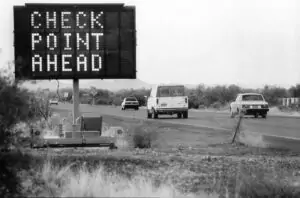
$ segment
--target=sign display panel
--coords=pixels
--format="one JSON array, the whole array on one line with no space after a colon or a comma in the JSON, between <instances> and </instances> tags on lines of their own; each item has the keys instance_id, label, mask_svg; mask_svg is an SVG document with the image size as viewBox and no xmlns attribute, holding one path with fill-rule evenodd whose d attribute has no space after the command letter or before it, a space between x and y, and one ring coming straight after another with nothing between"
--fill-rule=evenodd
<instances>
[{"instance_id":1,"label":"sign display panel","mask_svg":"<svg viewBox=\"0 0 300 198\"><path fill-rule=\"evenodd\" d=\"M25 4L25 6L14 6L14 36L15 58L15 76L19 79L136 79L136 40L135 17L135 7L121 4Z\"/></svg>"}]
</instances>

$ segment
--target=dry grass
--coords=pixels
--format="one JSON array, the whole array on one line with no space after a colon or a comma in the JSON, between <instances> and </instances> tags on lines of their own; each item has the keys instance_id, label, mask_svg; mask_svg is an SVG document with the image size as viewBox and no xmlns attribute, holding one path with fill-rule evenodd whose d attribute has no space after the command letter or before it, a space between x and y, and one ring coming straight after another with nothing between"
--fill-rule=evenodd
<instances>
[{"instance_id":1,"label":"dry grass","mask_svg":"<svg viewBox=\"0 0 300 198\"><path fill-rule=\"evenodd\" d=\"M70 196L93 197L133 197L188 197L209 197L204 192L214 193L211 197L217 197L216 194L230 198L234 195L238 197L299 197L300 169L299 157L292 157L284 158L280 157L238 156L225 157L192 155L180 154L165 154L152 151L148 153L142 153L128 152L124 153L97 151L91 153L74 150L69 152L65 152L50 150L45 149L44 155L39 149L34 153L29 150L29 155L19 154L13 158L7 159L10 163L9 167L13 167L17 170L22 170L19 176L22 180L23 196L52 197Z\"/></svg>"},{"instance_id":2,"label":"dry grass","mask_svg":"<svg viewBox=\"0 0 300 198\"><path fill-rule=\"evenodd\" d=\"M84 166L77 170L71 170L72 164L62 167L55 166L48 160L35 174L33 179L24 181L22 186L29 188L35 187L34 196L32 193L30 196L64 197L160 197L162 198L197 197L192 194L181 194L171 185L160 185L159 187L155 186L153 182L145 177L141 176L136 176L129 180L114 173L107 173L102 166L95 167L91 172ZM196 196L205 198L211 197L213 198L218 196L214 195L209 195L203 192Z\"/></svg>"},{"instance_id":3,"label":"dry grass","mask_svg":"<svg viewBox=\"0 0 300 198\"><path fill-rule=\"evenodd\" d=\"M299 160L285 160L270 158L244 158L208 157L195 160L187 159L176 157L153 160L146 160L141 158L131 157L114 157L104 156L99 158L90 156L83 159L82 157L74 157L61 155L55 158L53 157L51 161L42 162L40 166L31 167L29 175L23 175L23 186L25 191L24 195L28 196L67 197L172 197L219 197L217 194L224 198L239 197L247 198L258 197L300 197L299 182L299 172L300 168L299 164ZM210 195L205 193L210 191Z\"/></svg>"}]
</instances>

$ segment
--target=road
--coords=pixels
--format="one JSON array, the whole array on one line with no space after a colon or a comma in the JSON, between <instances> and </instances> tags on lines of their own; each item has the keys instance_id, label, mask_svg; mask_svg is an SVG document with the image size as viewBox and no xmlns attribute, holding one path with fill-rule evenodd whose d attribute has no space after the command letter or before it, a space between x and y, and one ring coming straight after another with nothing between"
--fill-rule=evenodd
<instances>
[{"instance_id":1,"label":"road","mask_svg":"<svg viewBox=\"0 0 300 198\"><path fill-rule=\"evenodd\" d=\"M244 119L242 123L242 130L270 135L289 137L296 138L300 138L300 119L291 117L282 117L268 116L267 119L249 117ZM160 122L169 123L199 127L208 128L216 130L233 131L237 123L237 119L230 118L228 114L212 112L201 112L189 111L189 119L178 119L175 114L173 117L169 116L159 116L159 119L156 120L150 119L154 122ZM82 104L80 107L80 111L84 114L89 113L122 117L140 119L146 119L146 109L141 109L137 111L131 110L121 111L120 107L102 106L94 106ZM60 104L56 106L52 106L56 112L61 110L66 111L72 111L72 104Z\"/></svg>"}]
</instances>

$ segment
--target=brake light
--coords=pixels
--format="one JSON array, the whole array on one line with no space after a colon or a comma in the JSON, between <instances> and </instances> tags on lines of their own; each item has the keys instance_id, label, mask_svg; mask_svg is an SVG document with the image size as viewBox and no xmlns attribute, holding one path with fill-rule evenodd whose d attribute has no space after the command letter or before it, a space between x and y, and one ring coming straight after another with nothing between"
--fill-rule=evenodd
<instances>
[{"instance_id":1,"label":"brake light","mask_svg":"<svg viewBox=\"0 0 300 198\"><path fill-rule=\"evenodd\" d=\"M188 101L188 98L185 98L185 103L189 102Z\"/></svg>"},{"instance_id":2,"label":"brake light","mask_svg":"<svg viewBox=\"0 0 300 198\"><path fill-rule=\"evenodd\" d=\"M159 103L159 99L157 99L156 101L157 105Z\"/></svg>"}]
</instances>

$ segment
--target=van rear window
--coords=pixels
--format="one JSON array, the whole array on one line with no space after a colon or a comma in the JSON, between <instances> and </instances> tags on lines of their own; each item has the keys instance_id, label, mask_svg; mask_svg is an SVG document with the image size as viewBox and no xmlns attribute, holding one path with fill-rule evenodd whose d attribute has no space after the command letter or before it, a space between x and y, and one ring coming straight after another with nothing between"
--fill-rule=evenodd
<instances>
[{"instance_id":1,"label":"van rear window","mask_svg":"<svg viewBox=\"0 0 300 198\"><path fill-rule=\"evenodd\" d=\"M185 94L184 86L163 86L158 88L157 97L169 97L184 96Z\"/></svg>"}]
</instances>

